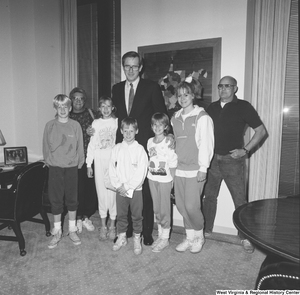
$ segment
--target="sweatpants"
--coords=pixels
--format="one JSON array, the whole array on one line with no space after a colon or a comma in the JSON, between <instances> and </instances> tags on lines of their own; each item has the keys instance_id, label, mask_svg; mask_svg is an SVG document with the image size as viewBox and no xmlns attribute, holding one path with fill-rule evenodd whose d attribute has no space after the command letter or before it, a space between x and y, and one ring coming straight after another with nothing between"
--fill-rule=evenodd
<instances>
[{"instance_id":1,"label":"sweatpants","mask_svg":"<svg viewBox=\"0 0 300 295\"><path fill-rule=\"evenodd\" d=\"M169 229L171 225L171 203L170 196L172 187L172 183L171 182L165 183L160 182L151 180L149 178L149 184L151 195L153 200L153 204L154 212L157 224L161 225L163 229Z\"/></svg>"},{"instance_id":2,"label":"sweatpants","mask_svg":"<svg viewBox=\"0 0 300 295\"><path fill-rule=\"evenodd\" d=\"M53 215L57 215L62 214L64 209L65 204L68 210L69 211L76 211L78 204L78 197L77 192L78 186L77 182L78 176L78 167L63 168L59 167L49 166L48 191L49 199L51 206L51 211Z\"/></svg>"},{"instance_id":3,"label":"sweatpants","mask_svg":"<svg viewBox=\"0 0 300 295\"><path fill-rule=\"evenodd\" d=\"M113 191L106 188L105 182L109 176L108 175L109 162L111 155L111 149L98 149L95 151L94 166L94 175L97 193L98 201L98 207L100 218L106 218L109 211L110 219L115 220L117 215L116 206L116 193Z\"/></svg>"},{"instance_id":4,"label":"sweatpants","mask_svg":"<svg viewBox=\"0 0 300 295\"><path fill-rule=\"evenodd\" d=\"M192 229L198 231L203 229L204 225L204 220L203 215L201 209L201 196L204 186L205 182L198 182L197 177L189 178L175 176L174 189L175 187L175 199L177 208L179 212L183 217L183 220L185 229Z\"/></svg>"}]
</instances>

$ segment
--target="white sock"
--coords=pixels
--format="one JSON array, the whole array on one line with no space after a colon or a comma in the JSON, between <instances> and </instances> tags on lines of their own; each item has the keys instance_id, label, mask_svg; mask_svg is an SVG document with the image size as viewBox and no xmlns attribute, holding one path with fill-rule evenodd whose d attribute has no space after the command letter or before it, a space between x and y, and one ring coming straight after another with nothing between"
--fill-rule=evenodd
<instances>
[{"instance_id":1,"label":"white sock","mask_svg":"<svg viewBox=\"0 0 300 295\"><path fill-rule=\"evenodd\" d=\"M203 238L203 229L198 231L195 230L195 238Z\"/></svg>"},{"instance_id":2,"label":"white sock","mask_svg":"<svg viewBox=\"0 0 300 295\"><path fill-rule=\"evenodd\" d=\"M69 231L72 232L76 231L77 229L76 224L76 220L69 220Z\"/></svg>"},{"instance_id":3,"label":"white sock","mask_svg":"<svg viewBox=\"0 0 300 295\"><path fill-rule=\"evenodd\" d=\"M193 241L195 236L195 230L191 229L186 229L186 236L188 240Z\"/></svg>"},{"instance_id":4,"label":"white sock","mask_svg":"<svg viewBox=\"0 0 300 295\"><path fill-rule=\"evenodd\" d=\"M166 228L168 229L162 229L162 233L160 237L163 239L169 239L170 229L171 228Z\"/></svg>"},{"instance_id":5,"label":"white sock","mask_svg":"<svg viewBox=\"0 0 300 295\"><path fill-rule=\"evenodd\" d=\"M54 229L58 230L61 229L61 221L57 222L54 222Z\"/></svg>"},{"instance_id":6,"label":"white sock","mask_svg":"<svg viewBox=\"0 0 300 295\"><path fill-rule=\"evenodd\" d=\"M162 228L161 224L158 224L158 237L161 237L162 232Z\"/></svg>"}]
</instances>

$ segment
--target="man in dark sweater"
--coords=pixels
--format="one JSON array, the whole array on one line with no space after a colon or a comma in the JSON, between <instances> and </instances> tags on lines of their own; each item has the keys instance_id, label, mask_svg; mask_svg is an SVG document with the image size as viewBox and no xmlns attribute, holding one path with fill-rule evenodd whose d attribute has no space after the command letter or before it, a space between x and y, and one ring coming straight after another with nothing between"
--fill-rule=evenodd
<instances>
[{"instance_id":1,"label":"man in dark sweater","mask_svg":"<svg viewBox=\"0 0 300 295\"><path fill-rule=\"evenodd\" d=\"M210 104L206 111L214 121L214 129L215 145L214 156L208 174L206 186L204 191L203 208L203 212L205 220L205 235L208 236L212 233L217 207L217 200L222 180L224 180L231 194L236 209L247 202L247 198L245 188L245 159L249 153L265 136L267 132L258 114L251 104L247 101L238 99L235 94L238 90L236 78L225 76L220 81L218 85L219 100ZM253 246L240 232L239 234L242 244L246 252L251 253L255 250ZM244 133L248 125L254 130L254 134L248 143L244 145Z\"/></svg>"}]
</instances>

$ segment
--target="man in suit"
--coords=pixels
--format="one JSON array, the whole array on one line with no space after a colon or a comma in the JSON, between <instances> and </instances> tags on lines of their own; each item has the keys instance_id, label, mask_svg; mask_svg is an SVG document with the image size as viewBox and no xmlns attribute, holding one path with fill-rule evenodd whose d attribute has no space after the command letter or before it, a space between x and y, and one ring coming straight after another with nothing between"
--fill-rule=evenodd
<instances>
[{"instance_id":1,"label":"man in suit","mask_svg":"<svg viewBox=\"0 0 300 295\"><path fill-rule=\"evenodd\" d=\"M151 128L151 118L154 113L159 112L167 114L167 110L165 104L161 89L158 84L153 81L140 78L140 73L143 67L143 62L138 52L131 51L124 54L122 58L122 64L126 79L126 80L114 85L112 89L112 99L117 111L119 126L116 139L116 143L122 142L123 137L120 131L120 125L122 120L128 116L135 118L138 123L139 132L136 136L136 140L144 147L147 153L147 142L149 138L153 136ZM154 220L153 205L147 177L143 185L143 236L145 245L152 245L153 241L152 235Z\"/></svg>"}]
</instances>

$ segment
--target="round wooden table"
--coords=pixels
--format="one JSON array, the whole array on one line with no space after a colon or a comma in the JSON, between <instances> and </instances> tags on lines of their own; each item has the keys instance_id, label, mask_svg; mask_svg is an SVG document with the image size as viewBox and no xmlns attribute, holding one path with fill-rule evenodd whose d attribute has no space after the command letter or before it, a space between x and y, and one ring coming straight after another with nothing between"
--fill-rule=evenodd
<instances>
[{"instance_id":1,"label":"round wooden table","mask_svg":"<svg viewBox=\"0 0 300 295\"><path fill-rule=\"evenodd\" d=\"M274 289L278 290L287 289L297 289L300 285L299 243L299 196L273 199L267 199L256 201L243 205L236 209L233 215L233 221L237 229L241 232L254 244L266 252L267 256L260 269L256 284L256 289Z\"/></svg>"}]
</instances>

